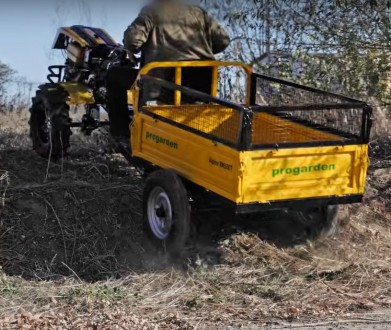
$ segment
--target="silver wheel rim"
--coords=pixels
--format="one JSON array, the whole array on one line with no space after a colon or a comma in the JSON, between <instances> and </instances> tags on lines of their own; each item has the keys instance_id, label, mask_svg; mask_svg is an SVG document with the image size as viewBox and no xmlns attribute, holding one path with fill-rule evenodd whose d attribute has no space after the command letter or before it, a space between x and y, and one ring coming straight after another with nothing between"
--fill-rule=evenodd
<instances>
[{"instance_id":1,"label":"silver wheel rim","mask_svg":"<svg viewBox=\"0 0 391 330\"><path fill-rule=\"evenodd\" d=\"M167 194L162 187L155 187L149 195L147 205L147 214L150 227L155 237L161 240L165 240L169 237L173 222L172 217L172 208L170 200Z\"/></svg>"}]
</instances>

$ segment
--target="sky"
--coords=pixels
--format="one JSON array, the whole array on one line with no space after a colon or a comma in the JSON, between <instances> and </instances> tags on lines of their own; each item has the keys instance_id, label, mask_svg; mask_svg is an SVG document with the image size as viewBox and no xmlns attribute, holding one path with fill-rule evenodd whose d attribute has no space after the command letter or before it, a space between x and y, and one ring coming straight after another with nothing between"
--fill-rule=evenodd
<instances>
[{"instance_id":1,"label":"sky","mask_svg":"<svg viewBox=\"0 0 391 330\"><path fill-rule=\"evenodd\" d=\"M29 82L38 83L45 82L46 78L48 65L55 64L63 64L64 58L59 50L50 50L58 27L79 24L105 28L114 38L118 42L122 42L123 32L136 16L143 5L143 0L21 0L0 0L0 61L9 65L18 72L18 76L24 78Z\"/></svg>"}]
</instances>

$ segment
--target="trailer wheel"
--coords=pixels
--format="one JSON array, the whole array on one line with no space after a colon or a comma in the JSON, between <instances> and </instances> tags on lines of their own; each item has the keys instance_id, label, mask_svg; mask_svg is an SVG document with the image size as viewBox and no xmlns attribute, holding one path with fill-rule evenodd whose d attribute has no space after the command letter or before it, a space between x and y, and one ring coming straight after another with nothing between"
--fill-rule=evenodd
<instances>
[{"instance_id":1,"label":"trailer wheel","mask_svg":"<svg viewBox=\"0 0 391 330\"><path fill-rule=\"evenodd\" d=\"M147 179L144 192L144 213L143 217L144 221L144 229L149 239L158 250L173 256L177 257L181 255L183 251L190 234L190 225L191 211L187 191L180 177L173 170L160 170L151 174Z\"/></svg>"},{"instance_id":2,"label":"trailer wheel","mask_svg":"<svg viewBox=\"0 0 391 330\"><path fill-rule=\"evenodd\" d=\"M339 225L340 220L339 215L339 207L334 205L330 206L326 205L311 209L301 210L296 212L296 217L299 222L305 226L307 233L311 238L328 237L332 237L336 235Z\"/></svg>"},{"instance_id":3,"label":"trailer wheel","mask_svg":"<svg viewBox=\"0 0 391 330\"><path fill-rule=\"evenodd\" d=\"M32 140L34 150L41 156L45 158L51 158L55 160L65 155L70 145L70 141L71 131L70 127L69 106L60 100L56 99L51 99L50 95L45 95L44 91L38 91L36 96L33 100L33 104L30 110L31 114L29 123L30 125L30 136Z\"/></svg>"}]
</instances>

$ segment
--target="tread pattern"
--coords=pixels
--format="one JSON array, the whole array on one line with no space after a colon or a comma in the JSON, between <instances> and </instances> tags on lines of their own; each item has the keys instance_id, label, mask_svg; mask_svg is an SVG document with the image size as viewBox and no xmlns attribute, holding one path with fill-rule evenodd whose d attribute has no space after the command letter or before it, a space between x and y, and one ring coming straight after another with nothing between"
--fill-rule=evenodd
<instances>
[{"instance_id":1,"label":"tread pattern","mask_svg":"<svg viewBox=\"0 0 391 330\"><path fill-rule=\"evenodd\" d=\"M70 108L66 101L67 95L61 89L55 89L43 88L38 90L36 95L33 99L33 103L30 112L30 134L33 144L33 149L41 156L45 158L51 158L54 160L61 158L66 155L70 145L70 139L71 133L69 112Z\"/></svg>"}]
</instances>

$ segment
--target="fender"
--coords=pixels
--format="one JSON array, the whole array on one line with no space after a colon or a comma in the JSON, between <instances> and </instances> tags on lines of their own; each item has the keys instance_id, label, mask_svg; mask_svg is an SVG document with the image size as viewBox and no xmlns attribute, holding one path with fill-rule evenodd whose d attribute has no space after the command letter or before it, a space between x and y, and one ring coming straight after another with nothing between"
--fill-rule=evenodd
<instances>
[{"instance_id":1,"label":"fender","mask_svg":"<svg viewBox=\"0 0 391 330\"><path fill-rule=\"evenodd\" d=\"M65 83L55 84L47 83L49 84L40 85L39 89L51 103L67 103L68 105L89 104L94 104L95 102L92 90L84 85L77 83Z\"/></svg>"},{"instance_id":2,"label":"fender","mask_svg":"<svg viewBox=\"0 0 391 330\"><path fill-rule=\"evenodd\" d=\"M95 104L95 101L92 89L91 89L85 85L79 83L71 82L68 82L64 83L60 83L59 86L61 88L68 94L68 98L67 103L69 105L94 104Z\"/></svg>"},{"instance_id":3,"label":"fender","mask_svg":"<svg viewBox=\"0 0 391 330\"><path fill-rule=\"evenodd\" d=\"M38 88L42 91L47 95L50 95L50 98L55 102L65 102L69 105L79 105L94 104L96 103L94 97L92 89L83 84L78 83L74 82L65 82L58 84L48 84L42 85ZM134 98L133 91L129 89L128 94L128 104L133 106Z\"/></svg>"}]
</instances>

